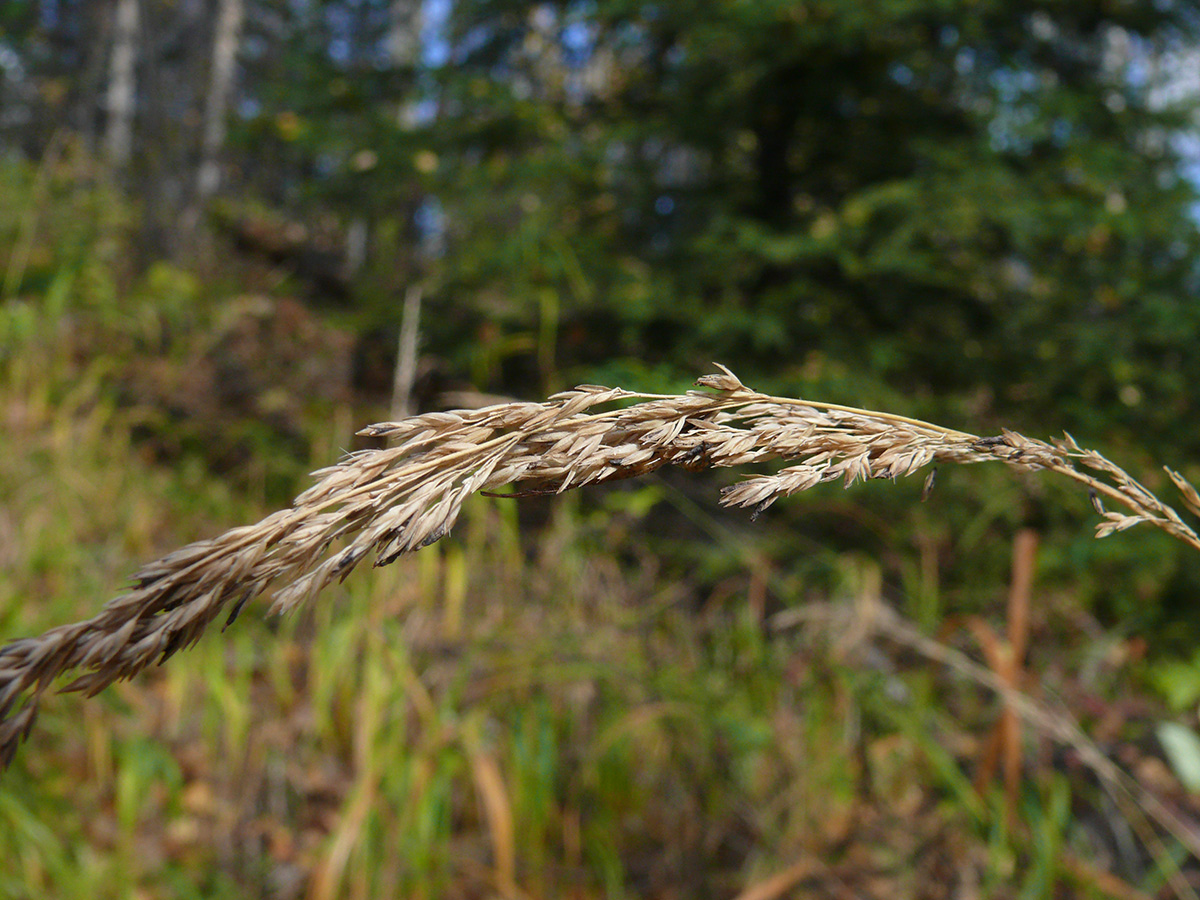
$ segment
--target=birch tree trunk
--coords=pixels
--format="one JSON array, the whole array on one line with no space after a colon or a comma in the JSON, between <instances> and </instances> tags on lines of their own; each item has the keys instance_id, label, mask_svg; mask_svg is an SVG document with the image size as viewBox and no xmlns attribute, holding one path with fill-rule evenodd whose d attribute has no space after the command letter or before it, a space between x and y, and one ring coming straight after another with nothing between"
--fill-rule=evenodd
<instances>
[{"instance_id":1,"label":"birch tree trunk","mask_svg":"<svg viewBox=\"0 0 1200 900\"><path fill-rule=\"evenodd\" d=\"M202 135L201 158L197 178L197 199L201 206L219 189L221 177L220 156L226 136L226 118L231 100L237 54L244 18L244 0L220 0L214 40L209 89L206 104Z\"/></svg>"},{"instance_id":2,"label":"birch tree trunk","mask_svg":"<svg viewBox=\"0 0 1200 900\"><path fill-rule=\"evenodd\" d=\"M389 26L387 45L390 61L394 68L404 71L409 77L408 96L398 106L398 123L403 126L413 126L417 106L415 94L416 82L416 73L421 61L421 40L423 24L423 0L392 0L389 11Z\"/></svg>"},{"instance_id":3,"label":"birch tree trunk","mask_svg":"<svg viewBox=\"0 0 1200 900\"><path fill-rule=\"evenodd\" d=\"M415 68L419 61L422 20L422 0L392 0L389 13L389 28L387 46L390 59L394 66L401 67Z\"/></svg>"},{"instance_id":4,"label":"birch tree trunk","mask_svg":"<svg viewBox=\"0 0 1200 900\"><path fill-rule=\"evenodd\" d=\"M116 169L124 168L129 163L132 147L132 130L136 99L135 65L139 24L139 0L117 0L114 19L114 32L107 97L107 120L105 138L105 150L109 163Z\"/></svg>"}]
</instances>

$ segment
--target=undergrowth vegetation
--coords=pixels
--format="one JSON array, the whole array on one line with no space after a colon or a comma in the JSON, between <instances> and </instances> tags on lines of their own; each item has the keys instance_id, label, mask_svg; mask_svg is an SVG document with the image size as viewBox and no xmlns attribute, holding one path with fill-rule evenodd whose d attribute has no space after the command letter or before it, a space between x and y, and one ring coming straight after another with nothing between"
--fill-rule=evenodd
<instances>
[{"instance_id":1,"label":"undergrowth vegetation","mask_svg":"<svg viewBox=\"0 0 1200 900\"><path fill-rule=\"evenodd\" d=\"M0 781L0 896L13 897L782 897L786 896L1127 897L1188 894L1196 869L1186 835L1146 808L1144 790L1187 821L1200 807L1180 783L1190 757L1185 737L1172 756L1152 735L1174 705L1194 704L1194 666L1113 613L1165 594L1189 564L1168 537L1135 531L1095 543L1087 499L1044 478L978 469L944 473L923 506L919 481L840 492L833 486L777 504L756 522L711 500L733 478L670 472L576 496L467 500L453 536L383 569L360 572L288 618L248 615L170 662L88 700L48 693L36 733ZM231 321L266 321L286 303L286 286L265 290L256 302L168 267L135 278L104 262L95 235L78 255L40 260L43 272L0 305L0 633L16 638L93 615L141 563L264 515L306 485L300 476L357 447L354 427L381 416L334 392L324 396L267 375L237 410L217 391L196 391L226 414L206 433L202 409L179 410L160 386L222 365ZM939 646L985 660L997 687L881 625L884 607L915 623ZM1083 727L1087 740L1070 740L1044 723L1007 720L1004 686L1033 696L1051 716ZM1095 764L1094 750L1132 775L1124 786ZM1021 598L1020 566L1035 572ZM668 529L679 547L662 552Z\"/></svg>"}]
</instances>

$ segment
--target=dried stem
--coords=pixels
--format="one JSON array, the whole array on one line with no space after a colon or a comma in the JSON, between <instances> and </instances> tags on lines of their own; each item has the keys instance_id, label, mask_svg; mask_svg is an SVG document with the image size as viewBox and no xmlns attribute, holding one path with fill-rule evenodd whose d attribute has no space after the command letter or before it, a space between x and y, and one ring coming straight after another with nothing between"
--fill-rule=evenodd
<instances>
[{"instance_id":1,"label":"dried stem","mask_svg":"<svg viewBox=\"0 0 1200 900\"><path fill-rule=\"evenodd\" d=\"M227 627L250 599L278 585L272 610L285 613L298 607L332 581L344 579L370 553L378 566L438 540L450 531L468 495L517 484L517 495L549 493L646 474L668 464L696 470L781 459L794 463L773 474L753 476L723 491L721 504L753 508L756 515L779 499L823 482L906 476L931 464L1000 461L1018 469L1055 471L1086 485L1102 518L1096 532L1100 537L1145 521L1200 550L1200 536L1169 506L1100 454L1080 448L1069 435L1054 445L1009 432L985 438L896 415L756 393L724 369L697 382L705 390L679 395L653 395L585 385L541 403L507 403L478 409L426 414L368 427L361 434L390 439L392 447L355 453L317 474L319 481L292 504L258 522L182 548L140 569L128 591L112 600L94 618L14 641L0 649L0 763L7 764L34 723L39 698L63 672L82 672L64 689L93 694L193 644L228 607ZM1177 473L1167 470L1189 508L1200 508L1200 495ZM1100 496L1123 508L1122 513L1105 510ZM597 411L619 400L627 405Z\"/></svg>"}]
</instances>

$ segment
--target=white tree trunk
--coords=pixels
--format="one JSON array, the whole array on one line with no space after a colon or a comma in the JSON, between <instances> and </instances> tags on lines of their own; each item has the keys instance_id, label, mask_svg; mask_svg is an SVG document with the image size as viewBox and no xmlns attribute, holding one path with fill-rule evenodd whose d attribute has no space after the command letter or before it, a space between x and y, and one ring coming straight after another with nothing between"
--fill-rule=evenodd
<instances>
[{"instance_id":1,"label":"white tree trunk","mask_svg":"<svg viewBox=\"0 0 1200 900\"><path fill-rule=\"evenodd\" d=\"M202 204L219 189L221 173L219 157L226 137L226 119L232 94L237 54L244 18L244 0L220 0L213 49L210 79L202 133L201 159L197 180L198 201Z\"/></svg>"},{"instance_id":2,"label":"white tree trunk","mask_svg":"<svg viewBox=\"0 0 1200 900\"><path fill-rule=\"evenodd\" d=\"M407 291L403 308L398 348L397 362L394 375L391 417L394 421L413 415L412 392L416 376L420 335L421 288L417 286L410 286Z\"/></svg>"},{"instance_id":3,"label":"white tree trunk","mask_svg":"<svg viewBox=\"0 0 1200 900\"><path fill-rule=\"evenodd\" d=\"M416 67L420 60L422 17L422 0L392 0L390 7L390 20L387 44L390 61L396 66Z\"/></svg>"},{"instance_id":4,"label":"white tree trunk","mask_svg":"<svg viewBox=\"0 0 1200 900\"><path fill-rule=\"evenodd\" d=\"M114 19L114 33L107 98L107 119L105 139L105 151L110 164L117 169L128 165L132 148L132 130L136 99L135 69L139 26L139 0L117 0Z\"/></svg>"},{"instance_id":5,"label":"white tree trunk","mask_svg":"<svg viewBox=\"0 0 1200 900\"><path fill-rule=\"evenodd\" d=\"M414 76L421 62L421 40L424 23L424 8L422 0L392 0L390 7L390 21L387 42L388 53L393 67L406 69L409 74ZM414 84L410 85L408 96L399 106L397 114L399 125L410 128L416 124L417 106Z\"/></svg>"}]
</instances>

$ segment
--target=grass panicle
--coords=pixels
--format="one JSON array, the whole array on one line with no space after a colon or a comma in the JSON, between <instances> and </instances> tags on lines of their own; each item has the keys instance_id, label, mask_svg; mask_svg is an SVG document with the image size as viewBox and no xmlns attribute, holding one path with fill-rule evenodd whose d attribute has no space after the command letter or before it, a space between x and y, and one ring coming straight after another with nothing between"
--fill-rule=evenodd
<instances>
[{"instance_id":1,"label":"grass panicle","mask_svg":"<svg viewBox=\"0 0 1200 900\"><path fill-rule=\"evenodd\" d=\"M356 452L317 474L317 483L295 499L293 505L258 522L182 548L141 568L128 590L105 605L95 617L0 647L0 764L8 764L34 724L40 696L65 672L79 673L64 689L91 695L194 644L224 612L229 626L250 599L274 588L273 612L291 612L370 557L380 566L439 540L451 530L468 496L515 485L515 496L550 493L642 475L671 464L694 470L781 460L791 463L773 474L756 475L724 490L720 503L761 512L777 500L824 482L895 478L938 464L1001 462L1022 470L1052 470L1086 487L1100 516L1099 537L1145 522L1200 550L1200 537L1173 509L1100 453L1082 448L1068 435L1052 444L1010 432L982 437L887 413L759 394L723 368L698 380L699 390L680 395L654 395L586 384L539 403L505 403L479 409L429 413L367 427L360 434L390 441L390 447ZM1200 511L1200 495L1178 472L1167 471L1189 511Z\"/></svg>"}]
</instances>

